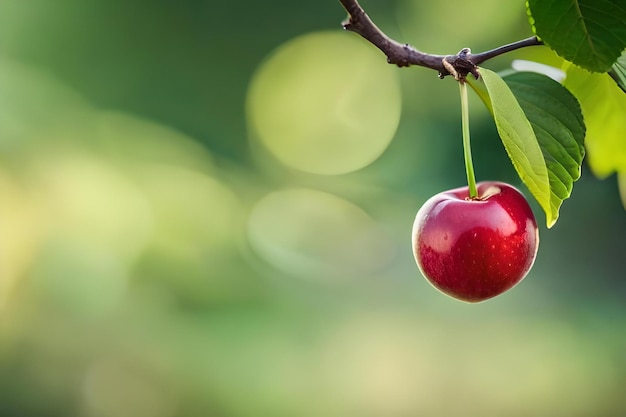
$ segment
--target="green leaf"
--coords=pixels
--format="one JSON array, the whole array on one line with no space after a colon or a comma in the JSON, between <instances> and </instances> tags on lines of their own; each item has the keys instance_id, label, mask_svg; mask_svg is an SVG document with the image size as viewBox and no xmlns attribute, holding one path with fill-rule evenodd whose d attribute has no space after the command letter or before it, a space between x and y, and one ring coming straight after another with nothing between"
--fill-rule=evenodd
<instances>
[{"instance_id":1,"label":"green leaf","mask_svg":"<svg viewBox=\"0 0 626 417\"><path fill-rule=\"evenodd\" d=\"M544 75L528 72L518 72L504 77L531 124L540 147L548 170L551 196L551 210L558 218L558 213L563 201L570 197L574 182L580 178L581 172L581 166L585 152L584 144L585 132L585 125L580 106L576 98L564 87L559 83Z\"/></svg>"},{"instance_id":2,"label":"green leaf","mask_svg":"<svg viewBox=\"0 0 626 417\"><path fill-rule=\"evenodd\" d=\"M598 72L607 72L616 61L626 46L626 6L623 0L528 0L527 5L531 24L536 34L561 57L591 71Z\"/></svg>"},{"instance_id":3,"label":"green leaf","mask_svg":"<svg viewBox=\"0 0 626 417\"><path fill-rule=\"evenodd\" d=\"M597 177L602 178L617 172L626 173L626 95L618 87L608 74L593 74L568 63L564 69L567 75L564 84L579 100L587 128L585 143L587 154L587 160L592 171Z\"/></svg>"},{"instance_id":4,"label":"green leaf","mask_svg":"<svg viewBox=\"0 0 626 417\"><path fill-rule=\"evenodd\" d=\"M479 82L471 81L470 84L478 93L492 113L500 136L508 155L521 179L536 199L546 214L548 228L552 226L558 218L558 211L553 211L551 203L551 194L548 170L543 154L531 125L520 105L509 87L499 75L485 68L481 68L480 72L484 87Z\"/></svg>"},{"instance_id":5,"label":"green leaf","mask_svg":"<svg viewBox=\"0 0 626 417\"><path fill-rule=\"evenodd\" d=\"M619 59L613 64L609 74L623 91L626 92L626 49Z\"/></svg>"}]
</instances>

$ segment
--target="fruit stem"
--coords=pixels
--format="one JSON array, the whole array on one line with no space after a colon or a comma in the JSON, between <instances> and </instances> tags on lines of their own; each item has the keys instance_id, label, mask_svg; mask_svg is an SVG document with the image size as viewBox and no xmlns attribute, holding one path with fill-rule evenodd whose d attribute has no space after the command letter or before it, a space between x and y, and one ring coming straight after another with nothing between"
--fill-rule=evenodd
<instances>
[{"instance_id":1,"label":"fruit stem","mask_svg":"<svg viewBox=\"0 0 626 417\"><path fill-rule=\"evenodd\" d=\"M478 196L471 152L469 121L469 109L467 87L465 80L461 79L459 81L461 100L462 124L462 130L464 154L464 158L469 189L469 199L476 199Z\"/></svg>"}]
</instances>

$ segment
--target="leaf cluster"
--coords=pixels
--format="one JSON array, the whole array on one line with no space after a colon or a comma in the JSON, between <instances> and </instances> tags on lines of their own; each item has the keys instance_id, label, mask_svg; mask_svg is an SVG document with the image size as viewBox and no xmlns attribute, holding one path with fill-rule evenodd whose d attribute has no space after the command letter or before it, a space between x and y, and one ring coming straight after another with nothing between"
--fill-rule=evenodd
<instances>
[{"instance_id":1,"label":"leaf cluster","mask_svg":"<svg viewBox=\"0 0 626 417\"><path fill-rule=\"evenodd\" d=\"M545 212L548 228L556 223L563 200L570 197L574 182L581 176L581 166L586 152L592 171L601 178L617 171L619 180L626 179L626 142L623 135L626 130L626 33L626 5L616 0L528 0L527 7L530 23L536 35L563 59L563 67L566 77L563 85L542 74L526 72L512 73L503 77L485 68L480 69L482 81L469 81L493 116L505 149L520 177Z\"/></svg>"}]
</instances>

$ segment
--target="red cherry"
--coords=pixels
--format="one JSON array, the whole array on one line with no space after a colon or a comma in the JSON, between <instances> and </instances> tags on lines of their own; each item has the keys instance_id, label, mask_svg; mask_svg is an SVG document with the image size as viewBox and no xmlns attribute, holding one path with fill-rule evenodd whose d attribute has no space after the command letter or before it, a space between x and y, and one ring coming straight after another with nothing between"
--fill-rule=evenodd
<instances>
[{"instance_id":1,"label":"red cherry","mask_svg":"<svg viewBox=\"0 0 626 417\"><path fill-rule=\"evenodd\" d=\"M522 280L530 270L536 257L539 241L538 228L532 211L524 196L516 189L510 185L498 182L482 182L477 184L478 196L471 200L467 186L440 193L430 198L418 211L413 228L412 239L414 256L422 273L434 287L448 295L466 302L480 302L498 295L510 289Z\"/></svg>"}]
</instances>

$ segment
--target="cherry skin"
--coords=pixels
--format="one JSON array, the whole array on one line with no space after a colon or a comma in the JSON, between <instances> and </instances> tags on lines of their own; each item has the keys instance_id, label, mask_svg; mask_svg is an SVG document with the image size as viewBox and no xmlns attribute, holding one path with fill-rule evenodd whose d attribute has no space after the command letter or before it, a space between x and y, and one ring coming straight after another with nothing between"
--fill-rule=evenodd
<instances>
[{"instance_id":1,"label":"cherry skin","mask_svg":"<svg viewBox=\"0 0 626 417\"><path fill-rule=\"evenodd\" d=\"M480 302L496 296L510 289L522 280L530 270L536 257L539 241L538 228L532 211L524 196L512 186L501 182L482 182L477 184L478 196L471 200L467 186L440 193L430 198L418 211L413 228L412 243L415 258L421 272L435 288L452 297L467 302Z\"/></svg>"}]
</instances>

